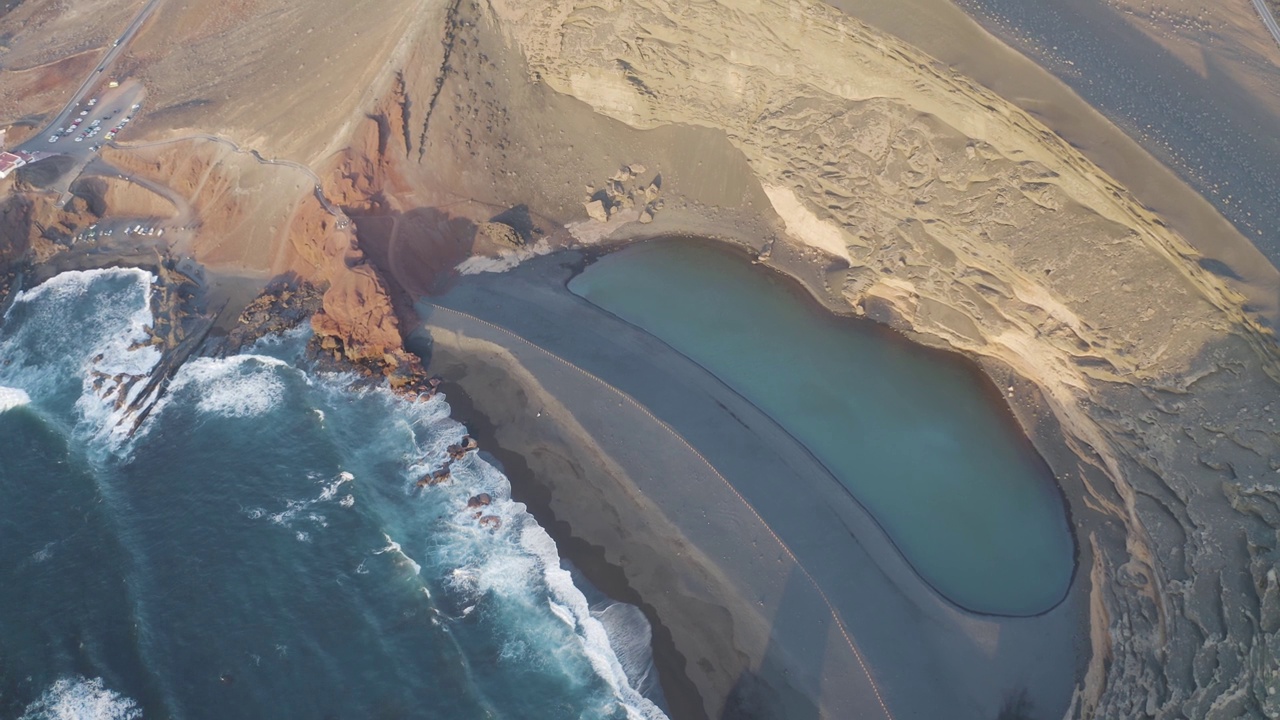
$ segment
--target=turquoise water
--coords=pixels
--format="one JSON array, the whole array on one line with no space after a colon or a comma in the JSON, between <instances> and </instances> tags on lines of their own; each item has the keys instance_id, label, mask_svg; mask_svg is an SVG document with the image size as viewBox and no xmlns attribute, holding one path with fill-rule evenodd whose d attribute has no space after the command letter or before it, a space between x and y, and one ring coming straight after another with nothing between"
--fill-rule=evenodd
<instances>
[{"instance_id":1,"label":"turquoise water","mask_svg":"<svg viewBox=\"0 0 1280 720\"><path fill-rule=\"evenodd\" d=\"M448 446L464 434L442 397L414 404L380 390L352 390L349 377L314 372L301 357L306 334L271 339L236 357L194 359L180 369L161 404L132 439L120 429L132 423L114 404L116 393L136 393L115 383L119 372L146 378L158 359L153 349L128 349L149 322L150 275L133 269L64 274L17 298L0 327L0 717L25 720L368 718L570 718L623 720L664 718L647 653L649 630L642 613L575 584L547 535L510 495L507 479L477 454L453 466L451 483L419 491L414 481L443 461ZM483 491L494 497L485 512L501 519L497 531L481 526L466 500Z\"/></svg>"},{"instance_id":2,"label":"turquoise water","mask_svg":"<svg viewBox=\"0 0 1280 720\"><path fill-rule=\"evenodd\" d=\"M819 308L776 273L753 266L740 256L704 243L665 241L633 246L599 259L569 283L570 291L656 336L721 379L768 414L810 450L875 517L917 572L943 595L971 611L1026 616L1047 610L1063 598L1073 574L1074 548L1061 496L1047 467L1014 426L1006 408L997 408L973 369L910 344L868 324L838 318Z\"/></svg>"}]
</instances>

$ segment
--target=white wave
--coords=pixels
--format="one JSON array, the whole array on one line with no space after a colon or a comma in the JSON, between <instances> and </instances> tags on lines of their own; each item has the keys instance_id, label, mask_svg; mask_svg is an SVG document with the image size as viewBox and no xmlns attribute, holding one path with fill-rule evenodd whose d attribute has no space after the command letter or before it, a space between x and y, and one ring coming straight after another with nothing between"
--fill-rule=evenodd
<instances>
[{"instance_id":1,"label":"white wave","mask_svg":"<svg viewBox=\"0 0 1280 720\"><path fill-rule=\"evenodd\" d=\"M118 450L126 443L132 424L127 421L128 405L140 395L161 354L148 344L147 328L153 321L150 298L156 277L137 268L63 272L34 288L18 294L6 317L18 326L8 328L0 352L10 363L5 384L16 384L29 395L41 400L55 397L68 390L67 378L76 377L81 383L75 404L82 433L110 450Z\"/></svg>"},{"instance_id":2,"label":"white wave","mask_svg":"<svg viewBox=\"0 0 1280 720\"><path fill-rule=\"evenodd\" d=\"M577 623L571 612L568 609L552 600L547 601L553 613L571 628L576 628Z\"/></svg>"},{"instance_id":3,"label":"white wave","mask_svg":"<svg viewBox=\"0 0 1280 720\"><path fill-rule=\"evenodd\" d=\"M615 652L605 627L592 613L584 595L573 583L570 573L561 567L560 560L554 543L544 529L531 521L524 527L519 544L541 560L545 582L554 601L570 613L576 621L584 653L595 671L608 683L630 717L646 720L665 720L666 716L659 707L635 689L632 685L626 671Z\"/></svg>"},{"instance_id":4,"label":"white wave","mask_svg":"<svg viewBox=\"0 0 1280 720\"><path fill-rule=\"evenodd\" d=\"M63 272L33 288L18 293L14 298L14 304L46 299L76 300L85 294L94 281L100 278L132 275L144 280L149 284L155 281L155 277L150 272L136 268L106 268Z\"/></svg>"},{"instance_id":5,"label":"white wave","mask_svg":"<svg viewBox=\"0 0 1280 720\"><path fill-rule=\"evenodd\" d=\"M177 372L169 391L175 393L192 386L198 389L197 409L201 412L232 418L254 417L267 413L280 404L285 394L285 386L279 374L280 368L291 368L288 364L276 358L258 355L238 355L225 358L198 358L189 361Z\"/></svg>"},{"instance_id":6,"label":"white wave","mask_svg":"<svg viewBox=\"0 0 1280 720\"><path fill-rule=\"evenodd\" d=\"M612 649L632 687L643 690L649 687L655 681L651 676L654 667L652 657L652 628L641 610L636 606L616 601L593 615L604 627Z\"/></svg>"},{"instance_id":7,"label":"white wave","mask_svg":"<svg viewBox=\"0 0 1280 720\"><path fill-rule=\"evenodd\" d=\"M354 480L354 476L350 472L342 471L336 479L324 487L317 501L325 501L332 500L336 495L338 491L343 484Z\"/></svg>"},{"instance_id":8,"label":"white wave","mask_svg":"<svg viewBox=\"0 0 1280 720\"><path fill-rule=\"evenodd\" d=\"M27 707L20 720L139 720L143 713L133 700L105 688L101 678L87 679L80 677L58 679L41 697Z\"/></svg>"},{"instance_id":9,"label":"white wave","mask_svg":"<svg viewBox=\"0 0 1280 720\"><path fill-rule=\"evenodd\" d=\"M445 548L443 552L470 554L471 561L456 569L445 578L449 586L467 598L479 599L491 594L500 598L504 605L533 609L538 587L545 587L548 595L544 600L552 615L569 627L579 639L581 651L595 673L604 679L629 717L638 720L658 720L666 717L660 708L637 690L603 624L592 612L585 596L573 583L570 573L563 569L554 543L546 532L525 512L522 505L504 499L485 508L485 514L494 514L502 519L502 530L495 532L479 527L471 512L459 512L459 537ZM529 644L517 638L507 638L502 653L523 662L541 662L543 658L536 653L525 653ZM648 666L632 674L643 680ZM469 487L463 492L473 492L476 487Z\"/></svg>"},{"instance_id":10,"label":"white wave","mask_svg":"<svg viewBox=\"0 0 1280 720\"><path fill-rule=\"evenodd\" d=\"M31 400L30 396L22 389L0 386L0 412L4 412L17 407L28 405Z\"/></svg>"},{"instance_id":11,"label":"white wave","mask_svg":"<svg viewBox=\"0 0 1280 720\"><path fill-rule=\"evenodd\" d=\"M384 533L384 538L388 544L383 548L373 552L377 555L389 553L394 555L402 562L406 564L411 568L414 575L419 575L421 572L421 565L404 553L400 544L391 539L391 537Z\"/></svg>"},{"instance_id":12,"label":"white wave","mask_svg":"<svg viewBox=\"0 0 1280 720\"><path fill-rule=\"evenodd\" d=\"M510 482L495 468L475 454L451 465L451 482L434 488L430 502L449 503L456 509L446 522L452 539L434 544L433 566L455 568L442 579L468 609L492 596L514 617L536 617L538 606L551 609L549 614L568 626L579 639L579 651L595 674L603 678L628 717L637 720L666 720L661 709L634 688L600 620L593 616L588 601L561 565L555 544L519 503L509 500ZM445 458L447 445L460 441L466 427L448 417L449 407L437 399L427 403L416 403L388 394L388 401L412 433L415 461L406 471L408 480L415 480ZM536 629L531 637L508 636L504 641L502 653L518 655L521 663L544 663L547 653L532 651L552 636L541 637L531 645L530 640L544 632ZM493 501L481 511L500 520L498 526L481 525L473 510L466 507L467 498L480 492L488 493ZM400 546L387 537L388 545L379 552L400 552ZM552 647L552 656L567 648Z\"/></svg>"}]
</instances>

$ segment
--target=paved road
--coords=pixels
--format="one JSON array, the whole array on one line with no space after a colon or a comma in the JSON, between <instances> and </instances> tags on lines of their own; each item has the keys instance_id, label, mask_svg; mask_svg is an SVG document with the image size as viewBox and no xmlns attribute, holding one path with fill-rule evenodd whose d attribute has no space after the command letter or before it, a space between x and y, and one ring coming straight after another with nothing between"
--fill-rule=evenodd
<instances>
[{"instance_id":1,"label":"paved road","mask_svg":"<svg viewBox=\"0 0 1280 720\"><path fill-rule=\"evenodd\" d=\"M1277 43L1280 44L1280 24L1278 24L1273 14L1266 4L1266 0L1252 0L1254 6L1269 31Z\"/></svg>"},{"instance_id":2,"label":"paved road","mask_svg":"<svg viewBox=\"0 0 1280 720\"><path fill-rule=\"evenodd\" d=\"M54 155L70 155L78 158L73 167L74 173L58 186L64 191L82 168L91 160L94 153L92 147L102 143L107 133L134 110L133 106L142 95L141 87L126 87L103 96L103 102L90 108L83 102L87 96L106 81L111 67L140 28L163 0L148 0L100 62L71 97L62 111L41 131L16 148L32 154L41 159ZM94 121L99 121L101 130L92 138L85 136ZM72 125L78 119L82 122Z\"/></svg>"},{"instance_id":3,"label":"paved road","mask_svg":"<svg viewBox=\"0 0 1280 720\"><path fill-rule=\"evenodd\" d=\"M149 0L113 45L106 55L85 80L68 102L63 112L53 120L41 135L47 136L52 128L65 126L75 109L94 87L106 79L107 72L143 24L157 8L162 0Z\"/></svg>"}]
</instances>

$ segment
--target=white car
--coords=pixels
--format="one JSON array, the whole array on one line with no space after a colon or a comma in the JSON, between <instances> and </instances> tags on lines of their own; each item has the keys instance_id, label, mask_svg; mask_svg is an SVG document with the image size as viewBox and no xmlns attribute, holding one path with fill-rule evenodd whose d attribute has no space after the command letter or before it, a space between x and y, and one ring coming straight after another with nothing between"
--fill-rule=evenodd
<instances>
[{"instance_id":1,"label":"white car","mask_svg":"<svg viewBox=\"0 0 1280 720\"><path fill-rule=\"evenodd\" d=\"M75 138L74 137L74 141L78 143L78 142L82 142L84 138L83 136L79 136Z\"/></svg>"},{"instance_id":2,"label":"white car","mask_svg":"<svg viewBox=\"0 0 1280 720\"><path fill-rule=\"evenodd\" d=\"M90 113L88 110L83 110L78 114L81 116L86 116Z\"/></svg>"},{"instance_id":3,"label":"white car","mask_svg":"<svg viewBox=\"0 0 1280 720\"><path fill-rule=\"evenodd\" d=\"M59 136L55 135L51 135L48 139L48 143L53 143L57 141Z\"/></svg>"}]
</instances>

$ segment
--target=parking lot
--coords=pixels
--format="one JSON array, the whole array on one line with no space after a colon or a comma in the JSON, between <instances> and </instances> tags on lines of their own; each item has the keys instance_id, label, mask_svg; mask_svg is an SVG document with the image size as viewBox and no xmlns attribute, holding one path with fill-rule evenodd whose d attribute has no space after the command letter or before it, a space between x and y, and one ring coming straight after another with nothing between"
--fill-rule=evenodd
<instances>
[{"instance_id":1,"label":"parking lot","mask_svg":"<svg viewBox=\"0 0 1280 720\"><path fill-rule=\"evenodd\" d=\"M55 124L48 129L44 135L36 137L24 144L26 149L45 153L70 155L84 157L98 150L125 130L141 107L141 87L132 84L128 87L113 88L100 96L92 97L64 111Z\"/></svg>"}]
</instances>

